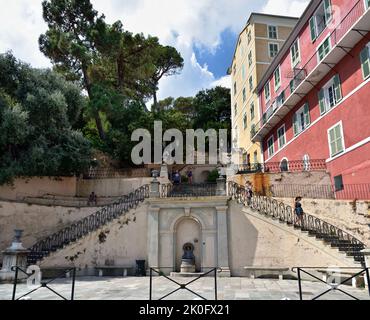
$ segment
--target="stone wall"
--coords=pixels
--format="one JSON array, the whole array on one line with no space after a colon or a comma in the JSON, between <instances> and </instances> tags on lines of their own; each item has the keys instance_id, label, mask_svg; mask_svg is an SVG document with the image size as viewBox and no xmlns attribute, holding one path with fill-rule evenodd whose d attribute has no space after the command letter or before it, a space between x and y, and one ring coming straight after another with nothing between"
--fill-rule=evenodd
<instances>
[{"instance_id":1,"label":"stone wall","mask_svg":"<svg viewBox=\"0 0 370 320\"><path fill-rule=\"evenodd\" d=\"M342 254L312 237L310 237L300 231L273 220L249 209L245 209L234 201L229 201L229 208L229 255L231 272L233 276L246 276L248 272L243 269L246 266L280 267L317 267L338 266L342 267L347 266L353 267L353 260Z\"/></svg>"},{"instance_id":2,"label":"stone wall","mask_svg":"<svg viewBox=\"0 0 370 320\"><path fill-rule=\"evenodd\" d=\"M13 185L6 185L0 186L0 200L21 200L26 197L37 197L42 196L46 194L51 194L69 196L76 196L76 191L77 181L76 177L65 178L51 177L50 178L46 177L41 178L35 177L30 178L20 178L15 180Z\"/></svg>"},{"instance_id":3,"label":"stone wall","mask_svg":"<svg viewBox=\"0 0 370 320\"><path fill-rule=\"evenodd\" d=\"M25 247L29 247L39 240L59 230L68 225L97 211L99 209L94 207L80 208L71 208L55 206L29 205L25 203L10 202L0 201L0 260L1 258L1 252L10 245L14 235L13 229L20 229L24 230L23 243Z\"/></svg>"},{"instance_id":4,"label":"stone wall","mask_svg":"<svg viewBox=\"0 0 370 320\"><path fill-rule=\"evenodd\" d=\"M135 190L144 185L149 184L154 178L127 178L125 179L104 179L78 180L77 185L77 196L84 197L88 197L93 190L99 197L110 197L121 196L129 193ZM167 178L157 178L161 183L165 183L169 182Z\"/></svg>"},{"instance_id":5,"label":"stone wall","mask_svg":"<svg viewBox=\"0 0 370 320\"><path fill-rule=\"evenodd\" d=\"M303 198L302 203L304 211L320 218L346 231L361 240L370 248L370 201L351 201L341 200L319 199L311 199ZM278 200L292 206L294 200L291 198L275 198Z\"/></svg>"},{"instance_id":6,"label":"stone wall","mask_svg":"<svg viewBox=\"0 0 370 320\"><path fill-rule=\"evenodd\" d=\"M99 229L89 234L75 243L67 247L52 254L41 262L41 266L45 268L50 267L61 267L75 266L81 268L81 273L87 275L96 275L95 266L115 265L132 266L132 270L129 270L129 275L134 273L136 260L147 260L147 206L144 202L135 210L130 211L129 213Z\"/></svg>"}]
</instances>

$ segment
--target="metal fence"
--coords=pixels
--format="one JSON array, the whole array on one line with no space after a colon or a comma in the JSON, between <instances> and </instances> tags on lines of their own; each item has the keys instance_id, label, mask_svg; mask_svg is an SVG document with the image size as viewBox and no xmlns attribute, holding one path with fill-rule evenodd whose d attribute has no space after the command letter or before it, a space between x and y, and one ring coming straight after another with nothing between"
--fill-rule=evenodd
<instances>
[{"instance_id":1,"label":"metal fence","mask_svg":"<svg viewBox=\"0 0 370 320\"><path fill-rule=\"evenodd\" d=\"M238 174L259 173L270 173L293 172L318 171L324 171L327 169L326 160L324 159L315 159L313 160L303 160L285 161L279 162L257 163L243 164L238 167Z\"/></svg>"},{"instance_id":2,"label":"metal fence","mask_svg":"<svg viewBox=\"0 0 370 320\"><path fill-rule=\"evenodd\" d=\"M294 198L299 196L304 198L323 199L335 199L335 194L331 185L305 185L283 184L277 185L272 185L269 189L266 195L274 197L285 198Z\"/></svg>"},{"instance_id":3,"label":"metal fence","mask_svg":"<svg viewBox=\"0 0 370 320\"><path fill-rule=\"evenodd\" d=\"M217 183L211 183L189 184L182 183L180 184L161 184L161 198L176 198L197 197L205 197L216 196Z\"/></svg>"},{"instance_id":4,"label":"metal fence","mask_svg":"<svg viewBox=\"0 0 370 320\"><path fill-rule=\"evenodd\" d=\"M151 170L148 168L131 168L121 169L101 168L90 168L88 171L83 174L83 178L86 179L103 179L124 178L128 178L147 177L151 177Z\"/></svg>"}]
</instances>

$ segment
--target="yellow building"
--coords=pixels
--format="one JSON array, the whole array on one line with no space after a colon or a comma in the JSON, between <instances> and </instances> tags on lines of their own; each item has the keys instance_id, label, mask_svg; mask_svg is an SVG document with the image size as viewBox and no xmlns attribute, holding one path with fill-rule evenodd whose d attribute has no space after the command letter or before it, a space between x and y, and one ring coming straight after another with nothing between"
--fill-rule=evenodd
<instances>
[{"instance_id":1,"label":"yellow building","mask_svg":"<svg viewBox=\"0 0 370 320\"><path fill-rule=\"evenodd\" d=\"M258 98L256 91L257 85L270 64L298 21L298 18L291 17L252 13L245 27L239 36L236 46L232 64L228 71L231 76L232 82L231 98L232 114L233 144L234 149L233 156L233 161L242 164L259 163L263 162L263 156L261 151L260 144L251 142L251 131L253 127L260 119L260 110Z\"/></svg>"}]
</instances>

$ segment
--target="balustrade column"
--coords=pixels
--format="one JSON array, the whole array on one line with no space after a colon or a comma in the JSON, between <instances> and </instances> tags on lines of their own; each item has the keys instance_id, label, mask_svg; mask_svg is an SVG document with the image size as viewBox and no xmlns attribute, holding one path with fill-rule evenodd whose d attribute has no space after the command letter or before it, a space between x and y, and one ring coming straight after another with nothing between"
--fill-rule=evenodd
<instances>
[{"instance_id":1,"label":"balustrade column","mask_svg":"<svg viewBox=\"0 0 370 320\"><path fill-rule=\"evenodd\" d=\"M227 206L223 207L216 207L217 213L217 257L218 267L221 269L220 276L225 277L230 277L228 242L227 214L228 208Z\"/></svg>"}]
</instances>

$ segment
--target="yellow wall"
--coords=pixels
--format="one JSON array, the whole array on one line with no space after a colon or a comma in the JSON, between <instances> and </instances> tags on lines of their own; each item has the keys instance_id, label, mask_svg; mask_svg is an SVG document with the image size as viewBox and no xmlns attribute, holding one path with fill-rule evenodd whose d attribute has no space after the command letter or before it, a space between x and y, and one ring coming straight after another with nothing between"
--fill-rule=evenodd
<instances>
[{"instance_id":1,"label":"yellow wall","mask_svg":"<svg viewBox=\"0 0 370 320\"><path fill-rule=\"evenodd\" d=\"M272 42L278 44L280 49L294 26L295 20L290 21L291 27L278 25L276 17L271 16L271 24L278 26L278 38L273 40L268 39L268 23L249 23L240 35L235 52L231 69L232 87L232 128L238 132L234 132L233 137L236 141L237 148L241 149L240 158L240 163L246 162L248 153L250 156L250 162L263 162L260 145L251 141L251 131L252 125L257 123L260 119L260 112L258 96L255 91L258 84L273 59L269 57L268 45ZM251 103L254 103L254 119L251 118ZM253 83L253 87L250 91L249 78L252 77ZM250 52L252 53L252 63L250 66L248 57ZM244 126L244 115L247 114L247 127ZM243 98L243 91L244 87L246 92L245 101ZM248 35L249 31L251 35L251 40L248 44ZM236 83L237 88L236 95L234 92L234 83ZM237 114L235 114L235 104L237 104ZM265 15L262 20L269 19ZM288 20L284 19L284 23L286 24ZM244 67L244 78L243 75L243 65ZM255 160L255 152L257 160Z\"/></svg>"}]
</instances>

